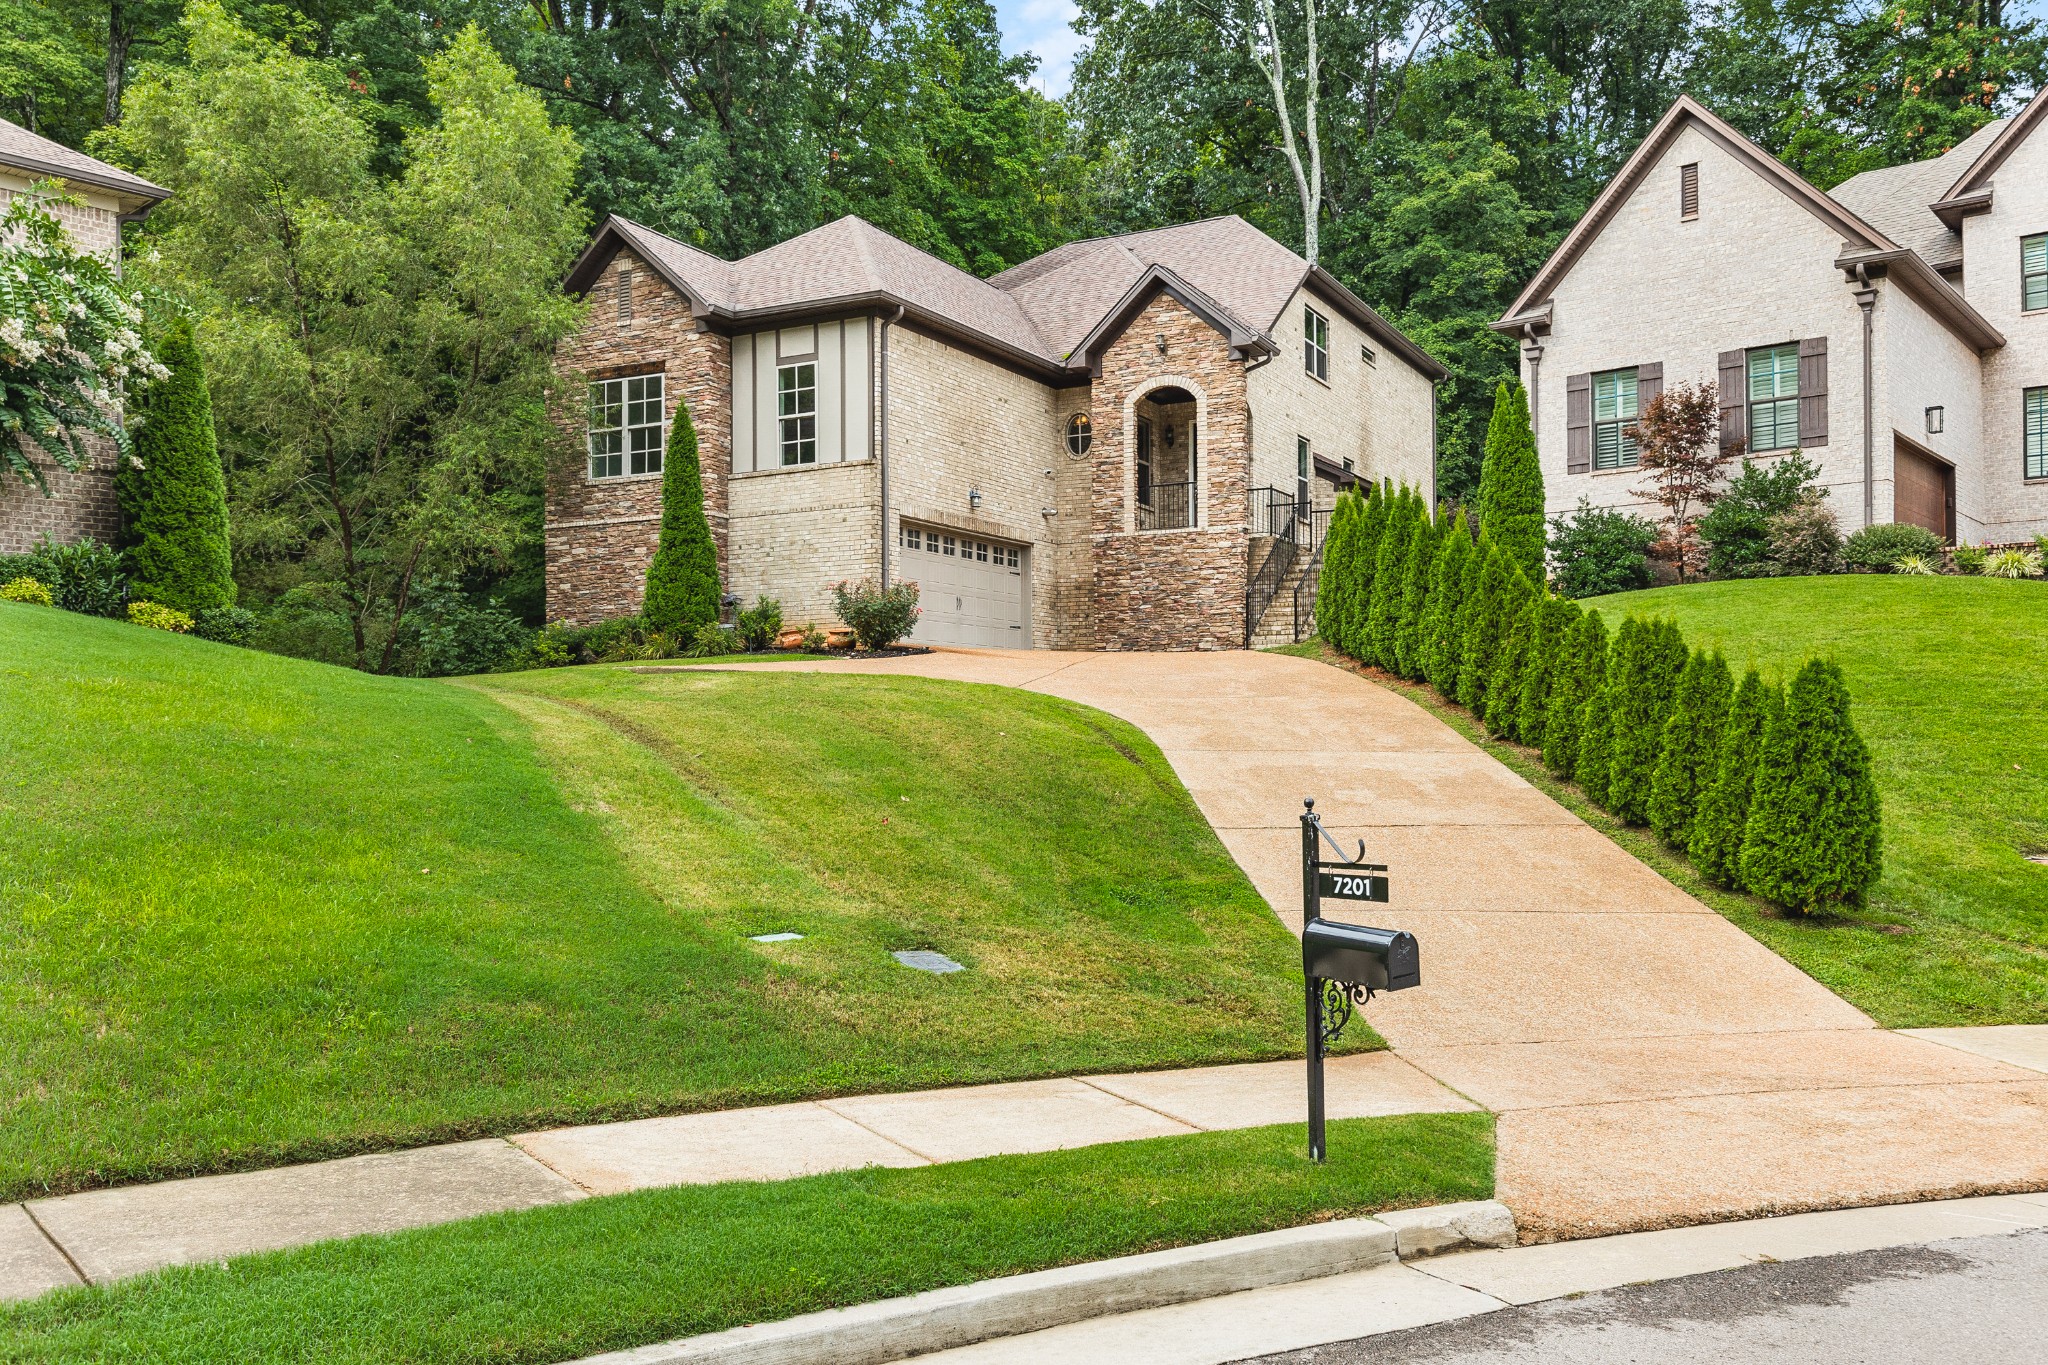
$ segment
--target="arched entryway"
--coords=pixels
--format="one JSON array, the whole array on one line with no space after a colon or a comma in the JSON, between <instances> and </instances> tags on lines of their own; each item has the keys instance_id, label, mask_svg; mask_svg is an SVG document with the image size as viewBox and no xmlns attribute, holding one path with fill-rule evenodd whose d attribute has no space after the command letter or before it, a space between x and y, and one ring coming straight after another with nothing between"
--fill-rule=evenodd
<instances>
[{"instance_id":1,"label":"arched entryway","mask_svg":"<svg viewBox=\"0 0 2048 1365\"><path fill-rule=\"evenodd\" d=\"M1132 398L1128 425L1130 510L1128 528L1137 531L1193 529L1203 523L1201 430L1204 418L1204 404L1200 392L1184 380L1168 379L1149 386Z\"/></svg>"}]
</instances>

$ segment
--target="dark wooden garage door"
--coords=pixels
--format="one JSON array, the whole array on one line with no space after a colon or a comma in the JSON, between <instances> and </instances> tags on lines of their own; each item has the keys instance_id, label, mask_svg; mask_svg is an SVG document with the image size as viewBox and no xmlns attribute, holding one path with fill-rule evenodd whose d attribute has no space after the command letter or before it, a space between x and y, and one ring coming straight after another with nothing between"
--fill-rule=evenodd
<instances>
[{"instance_id":1,"label":"dark wooden garage door","mask_svg":"<svg viewBox=\"0 0 2048 1365\"><path fill-rule=\"evenodd\" d=\"M1900 438L1895 441L1895 518L1897 522L1918 525L1948 539L1953 539L1952 515L1954 494L1953 467L1928 455Z\"/></svg>"}]
</instances>

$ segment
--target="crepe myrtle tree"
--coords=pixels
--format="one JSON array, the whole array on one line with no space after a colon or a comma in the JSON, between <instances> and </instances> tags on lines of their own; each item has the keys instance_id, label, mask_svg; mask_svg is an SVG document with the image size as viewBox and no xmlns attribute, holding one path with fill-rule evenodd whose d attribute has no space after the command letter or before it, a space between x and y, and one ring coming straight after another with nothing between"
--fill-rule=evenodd
<instances>
[{"instance_id":1,"label":"crepe myrtle tree","mask_svg":"<svg viewBox=\"0 0 2048 1365\"><path fill-rule=\"evenodd\" d=\"M50 493L38 452L63 470L76 471L91 464L90 436L103 437L126 457L132 448L121 418L121 401L167 373L141 341L142 297L123 287L110 262L77 247L52 206L82 206L83 200L65 193L56 181L40 181L12 197L0 217L0 459L15 476Z\"/></svg>"},{"instance_id":2,"label":"crepe myrtle tree","mask_svg":"<svg viewBox=\"0 0 2048 1365\"><path fill-rule=\"evenodd\" d=\"M1740 452L1734 448L1724 452L1718 444L1718 391L1715 383L1681 384L1652 399L1629 430L1639 444L1639 464L1650 480L1634 490L1666 509L1666 538L1681 581L1703 567L1705 555L1698 532L1699 516L1718 498L1717 483L1724 462Z\"/></svg>"}]
</instances>

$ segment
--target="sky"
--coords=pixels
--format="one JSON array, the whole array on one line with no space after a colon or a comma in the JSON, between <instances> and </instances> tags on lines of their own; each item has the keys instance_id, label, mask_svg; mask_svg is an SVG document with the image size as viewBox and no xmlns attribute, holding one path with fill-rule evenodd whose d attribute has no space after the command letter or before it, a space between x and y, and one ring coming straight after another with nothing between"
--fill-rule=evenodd
<instances>
[{"instance_id":1,"label":"sky","mask_svg":"<svg viewBox=\"0 0 2048 1365\"><path fill-rule=\"evenodd\" d=\"M1040 66L1032 82L1050 96L1061 97L1069 90L1072 60L1083 42L1070 25L1079 12L1074 0L994 0L1003 38L1003 49L1007 55L1029 50L1040 58Z\"/></svg>"}]
</instances>

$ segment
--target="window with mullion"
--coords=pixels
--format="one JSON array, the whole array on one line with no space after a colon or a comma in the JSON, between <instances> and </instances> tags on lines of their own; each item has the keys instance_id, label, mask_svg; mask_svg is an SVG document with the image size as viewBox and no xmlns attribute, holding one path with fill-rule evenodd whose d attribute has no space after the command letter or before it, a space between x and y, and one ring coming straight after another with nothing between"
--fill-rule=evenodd
<instances>
[{"instance_id":1,"label":"window with mullion","mask_svg":"<svg viewBox=\"0 0 2048 1365\"><path fill-rule=\"evenodd\" d=\"M1304 367L1306 372L1319 380L1327 381L1329 370L1329 341L1327 320L1312 308L1304 307Z\"/></svg>"},{"instance_id":2,"label":"window with mullion","mask_svg":"<svg viewBox=\"0 0 2048 1365\"><path fill-rule=\"evenodd\" d=\"M1748 351L1749 449L1756 452L1787 450L1800 446L1799 413L1798 344L1792 343Z\"/></svg>"},{"instance_id":3,"label":"window with mullion","mask_svg":"<svg viewBox=\"0 0 2048 1365\"><path fill-rule=\"evenodd\" d=\"M806 362L781 366L778 370L778 409L780 460L783 467L815 463L817 459L816 423L816 372L814 363Z\"/></svg>"},{"instance_id":4,"label":"window with mullion","mask_svg":"<svg viewBox=\"0 0 2048 1365\"><path fill-rule=\"evenodd\" d=\"M2048 308L2048 232L2022 238L2022 308L2027 311Z\"/></svg>"},{"instance_id":5,"label":"window with mullion","mask_svg":"<svg viewBox=\"0 0 2048 1365\"><path fill-rule=\"evenodd\" d=\"M2024 477L2028 479L2048 478L2048 387L2028 388L2024 393Z\"/></svg>"},{"instance_id":6,"label":"window with mullion","mask_svg":"<svg viewBox=\"0 0 2048 1365\"><path fill-rule=\"evenodd\" d=\"M613 478L631 474L653 474L661 472L665 437L664 375L654 374L600 381L590 385L587 433L589 478L595 479Z\"/></svg>"},{"instance_id":7,"label":"window with mullion","mask_svg":"<svg viewBox=\"0 0 2048 1365\"><path fill-rule=\"evenodd\" d=\"M1639 460L1638 442L1628 430L1638 417L1638 373L1635 367L1596 374L1593 380L1594 470L1613 470L1636 467Z\"/></svg>"}]
</instances>

